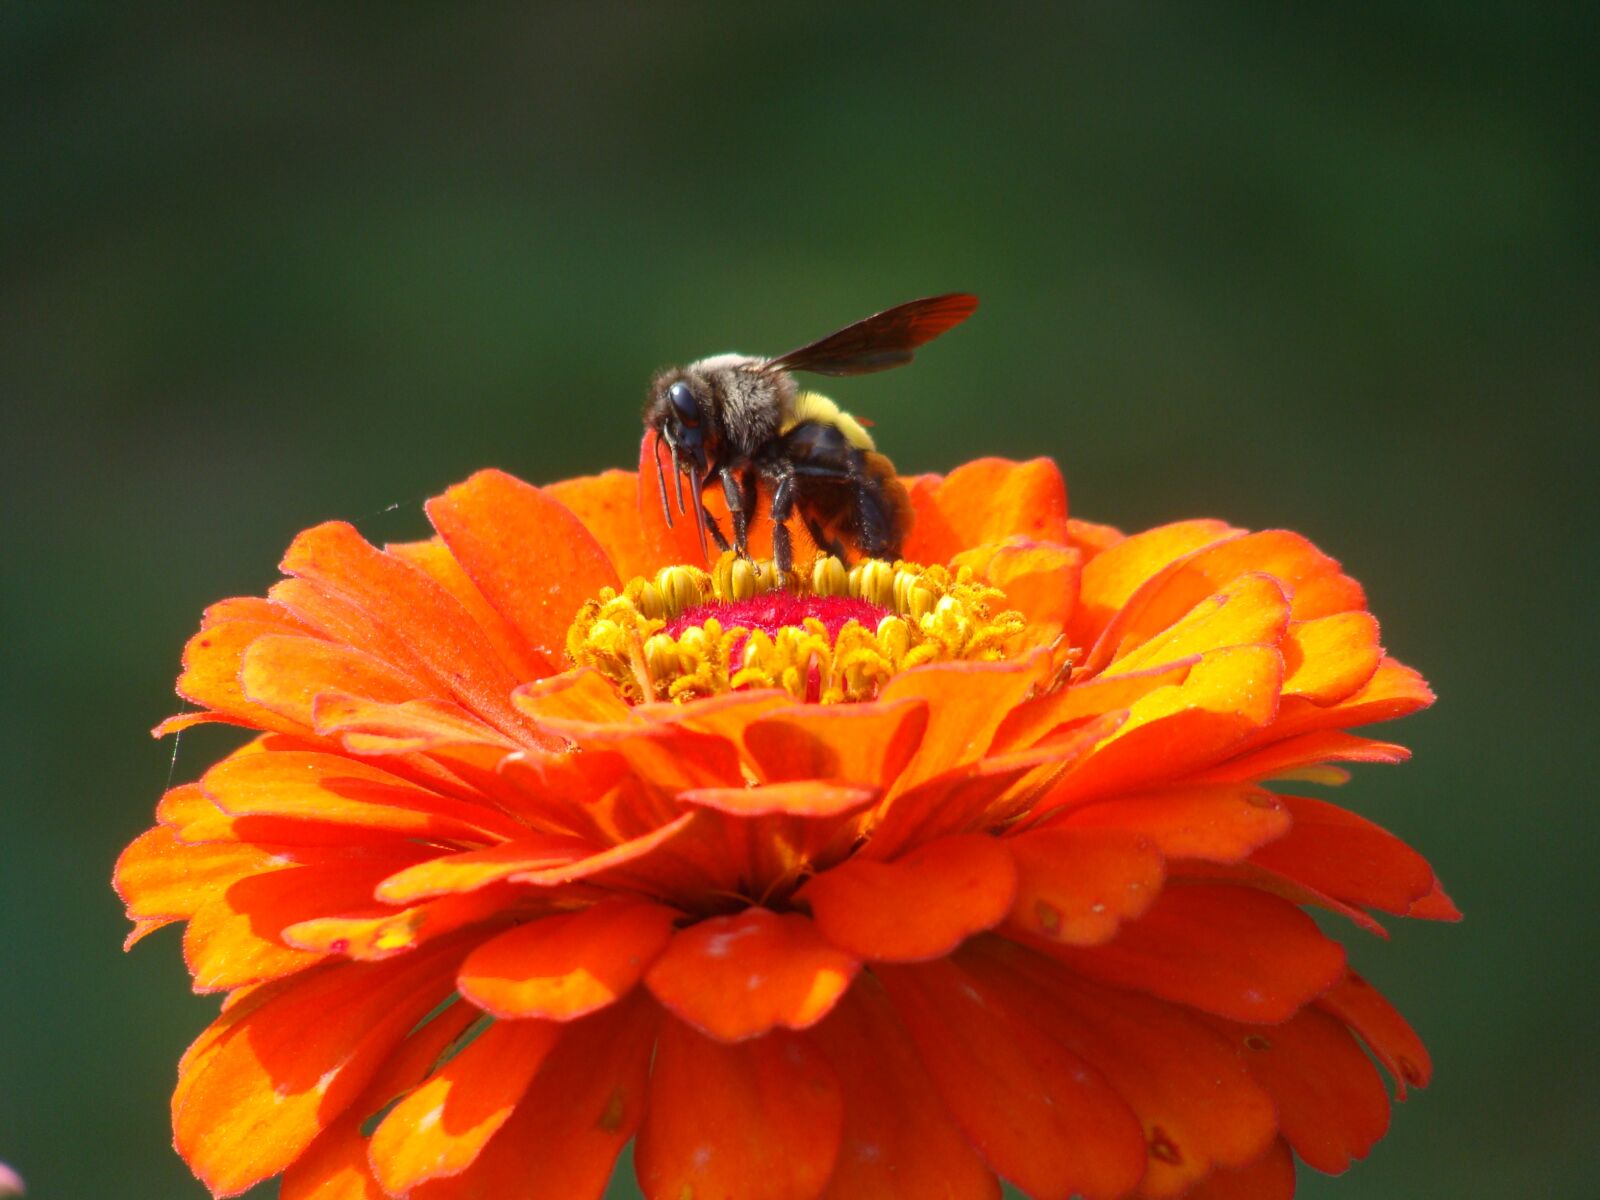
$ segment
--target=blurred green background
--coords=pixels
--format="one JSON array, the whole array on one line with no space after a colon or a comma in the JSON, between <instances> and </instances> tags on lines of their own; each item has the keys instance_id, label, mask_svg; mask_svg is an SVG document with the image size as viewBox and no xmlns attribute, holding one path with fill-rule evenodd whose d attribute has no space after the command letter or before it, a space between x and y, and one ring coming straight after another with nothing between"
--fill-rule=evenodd
<instances>
[{"instance_id":1,"label":"blurred green background","mask_svg":"<svg viewBox=\"0 0 1600 1200\"><path fill-rule=\"evenodd\" d=\"M1595 404L1600 395L1600 272L1595 5L1199 6L1093 3L956 12L919 4L765 10L691 5L217 6L215 10L11 3L0 9L0 464L5 828L0 894L0 1149L42 1197L201 1197L169 1146L166 1104L178 1054L216 1006L190 995L171 931L123 957L121 911L106 884L116 851L145 826L168 776L192 779L229 739L199 730L174 748L143 733L171 710L179 649L208 601L263 590L293 532L328 516L352 517L373 540L420 534L419 499L491 463L539 481L633 462L644 383L654 367L725 349L774 353L900 299L960 287L984 297L979 315L905 371L837 384L905 470L943 469L978 452L1058 458L1077 514L1133 528L1193 514L1306 531L1365 582L1393 652L1427 671L1442 703L1391 732L1418 752L1403 769L1364 769L1342 798L1427 851L1468 917L1464 926L1399 928L1387 944L1349 934L1354 956L1426 1033L1439 1063L1434 1088L1398 1109L1393 1134L1344 1180L1303 1173L1303 1197L1588 1197L1600 1194L1600 1065L1595 1034L1596 811L1578 761L1595 728Z\"/></svg>"}]
</instances>

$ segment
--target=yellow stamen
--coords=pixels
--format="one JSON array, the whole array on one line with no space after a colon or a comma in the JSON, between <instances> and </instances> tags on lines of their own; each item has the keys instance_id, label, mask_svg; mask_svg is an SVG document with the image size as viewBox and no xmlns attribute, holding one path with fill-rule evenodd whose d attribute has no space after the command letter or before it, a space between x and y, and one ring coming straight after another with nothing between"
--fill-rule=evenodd
<instances>
[{"instance_id":1,"label":"yellow stamen","mask_svg":"<svg viewBox=\"0 0 1600 1200\"><path fill-rule=\"evenodd\" d=\"M847 569L837 557L820 557L808 572L780 573L770 561L756 564L726 552L709 572L688 566L670 566L650 578L634 578L619 592L608 587L585 603L567 633L567 652L574 665L593 667L612 681L634 702L689 699L745 688L781 688L797 698L830 703L872 699L895 673L923 664L947 661L993 661L1005 657L1025 627L1022 614L1005 608L1003 592L976 579L970 569L868 560ZM830 598L861 604L829 607ZM831 629L816 613L833 616ZM785 612L782 623L767 618Z\"/></svg>"}]
</instances>

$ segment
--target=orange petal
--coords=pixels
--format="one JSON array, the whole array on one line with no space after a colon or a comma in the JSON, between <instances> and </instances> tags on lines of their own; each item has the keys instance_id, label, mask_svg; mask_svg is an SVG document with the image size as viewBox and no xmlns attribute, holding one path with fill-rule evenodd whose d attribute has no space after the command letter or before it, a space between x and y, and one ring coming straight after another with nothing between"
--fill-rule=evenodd
<instances>
[{"instance_id":1,"label":"orange petal","mask_svg":"<svg viewBox=\"0 0 1600 1200\"><path fill-rule=\"evenodd\" d=\"M566 1026L551 1021L497 1021L395 1106L372 1131L368 1157L378 1181L387 1192L397 1196L428 1180L460 1173L473 1162L493 1134L502 1127Z\"/></svg>"},{"instance_id":2,"label":"orange petal","mask_svg":"<svg viewBox=\"0 0 1600 1200\"><path fill-rule=\"evenodd\" d=\"M1027 622L1027 632L1022 644L1028 647L1051 645L1065 630L1077 598L1082 560L1080 551L1051 542L1038 542L1015 539L1004 543L983 545L960 553L951 560L952 569L970 565L977 577L1004 592L1003 608L1020 610Z\"/></svg>"},{"instance_id":3,"label":"orange petal","mask_svg":"<svg viewBox=\"0 0 1600 1200\"><path fill-rule=\"evenodd\" d=\"M421 570L457 599L493 644L497 653L519 678L529 679L552 673L552 663L531 653L520 635L482 593L441 538L435 537L422 541L386 545L384 551Z\"/></svg>"},{"instance_id":4,"label":"orange petal","mask_svg":"<svg viewBox=\"0 0 1600 1200\"><path fill-rule=\"evenodd\" d=\"M279 936L292 947L344 956L351 959L375 961L410 952L422 944L466 926L488 922L504 923L505 913L515 899L503 891L487 890L466 895L451 895L408 908L396 910L367 903L350 906L357 912L317 917L284 926Z\"/></svg>"},{"instance_id":5,"label":"orange petal","mask_svg":"<svg viewBox=\"0 0 1600 1200\"><path fill-rule=\"evenodd\" d=\"M399 641L418 667L426 672L442 694L454 697L462 706L503 730L519 730L521 722L509 703L510 694L521 681L495 651L493 644L458 601L423 572L371 546L346 522L329 522L298 534L282 561L282 570L359 606Z\"/></svg>"},{"instance_id":6,"label":"orange petal","mask_svg":"<svg viewBox=\"0 0 1600 1200\"><path fill-rule=\"evenodd\" d=\"M1273 721L1282 674L1282 659L1275 649L1262 646L1241 646L1206 652L1188 671L1182 683L1158 688L1134 703L1117 732L1093 753L1080 759L1038 808L1043 811L1093 797L1135 790L1172 779L1220 761Z\"/></svg>"},{"instance_id":7,"label":"orange petal","mask_svg":"<svg viewBox=\"0 0 1600 1200\"><path fill-rule=\"evenodd\" d=\"M437 691L426 668L412 651L401 634L390 628L362 603L359 594L348 594L324 587L313 580L290 577L278 581L267 591L271 601L291 613L305 626L305 630L339 644L351 646L416 678L426 691Z\"/></svg>"},{"instance_id":8,"label":"orange petal","mask_svg":"<svg viewBox=\"0 0 1600 1200\"><path fill-rule=\"evenodd\" d=\"M439 855L388 877L376 890L377 899L387 904L402 905L454 892L469 892L532 870L578 861L595 853L597 848L590 843L577 838L561 835L529 834L518 840L478 850Z\"/></svg>"},{"instance_id":9,"label":"orange petal","mask_svg":"<svg viewBox=\"0 0 1600 1200\"><path fill-rule=\"evenodd\" d=\"M1431 1056L1413 1028L1385 997L1353 970L1345 978L1316 1001L1317 1005L1352 1028L1364 1041L1394 1079L1397 1100L1406 1098L1407 1086L1426 1088L1432 1073Z\"/></svg>"},{"instance_id":10,"label":"orange petal","mask_svg":"<svg viewBox=\"0 0 1600 1200\"><path fill-rule=\"evenodd\" d=\"M731 916L715 917L679 932L645 975L647 986L669 1011L722 1041L737 1041L766 1033L778 1026L802 1030L823 1018L848 988L860 965L857 959L825 941L810 919L795 913L781 914L753 907Z\"/></svg>"},{"instance_id":11,"label":"orange petal","mask_svg":"<svg viewBox=\"0 0 1600 1200\"><path fill-rule=\"evenodd\" d=\"M1257 848L1286 835L1293 823L1288 809L1276 795L1255 786L1236 784L1183 785L1113 798L1067 810L1055 827L1076 831L1113 830L1142 835L1166 858L1184 858L1226 863L1240 861Z\"/></svg>"},{"instance_id":12,"label":"orange petal","mask_svg":"<svg viewBox=\"0 0 1600 1200\"><path fill-rule=\"evenodd\" d=\"M599 822L606 810L606 800L626 779L626 766L615 755L569 750L554 752L520 751L501 758L495 770L507 785L507 793L500 804L524 818L532 827L583 835L601 843L613 833Z\"/></svg>"},{"instance_id":13,"label":"orange petal","mask_svg":"<svg viewBox=\"0 0 1600 1200\"><path fill-rule=\"evenodd\" d=\"M928 703L929 720L918 751L899 775L891 789L896 795L966 762L977 760L987 750L1006 715L1037 685L1048 668L1048 653L1041 650L1020 661L940 663L904 671L889 680L880 696L885 703L913 697Z\"/></svg>"},{"instance_id":14,"label":"orange petal","mask_svg":"<svg viewBox=\"0 0 1600 1200\"><path fill-rule=\"evenodd\" d=\"M1302 697L1286 697L1274 723L1262 736L1283 737L1315 731L1346 728L1397 718L1430 706L1436 698L1419 673L1385 656L1367 684L1353 694L1330 705L1320 705Z\"/></svg>"},{"instance_id":15,"label":"orange petal","mask_svg":"<svg viewBox=\"0 0 1600 1200\"><path fill-rule=\"evenodd\" d=\"M158 801L156 816L158 823L169 830L179 842L187 844L218 843L303 847L359 844L367 842L370 836L365 831L313 821L230 816L220 811L197 782L170 788ZM229 757L236 757L248 750L248 746Z\"/></svg>"},{"instance_id":16,"label":"orange petal","mask_svg":"<svg viewBox=\"0 0 1600 1200\"><path fill-rule=\"evenodd\" d=\"M270 816L312 819L431 840L483 840L485 836L514 837L525 831L521 825L486 805L474 805L419 788L379 768L344 756L311 751L280 750L225 760L208 770L201 780L203 789L223 812L236 816Z\"/></svg>"},{"instance_id":17,"label":"orange petal","mask_svg":"<svg viewBox=\"0 0 1600 1200\"><path fill-rule=\"evenodd\" d=\"M747 728L762 717L783 710L787 713L818 712L817 706L797 704L789 693L778 688L762 689L751 688L695 699L691 705L672 701L653 702L632 706L632 717L671 724L679 724L702 733L714 734L736 744L742 739ZM869 704L830 706L830 711L873 707Z\"/></svg>"},{"instance_id":18,"label":"orange petal","mask_svg":"<svg viewBox=\"0 0 1600 1200\"><path fill-rule=\"evenodd\" d=\"M173 1100L175 1146L184 1159L215 1196L232 1196L284 1170L362 1091L396 1044L449 992L452 962L444 953L422 953L379 964L326 966L251 994L247 1002L231 1007L205 1032L185 1056Z\"/></svg>"},{"instance_id":19,"label":"orange petal","mask_svg":"<svg viewBox=\"0 0 1600 1200\"><path fill-rule=\"evenodd\" d=\"M1406 916L1415 901L1429 894L1436 882L1432 869L1421 855L1378 825L1335 805L1309 798L1286 796L1280 798L1294 819L1288 835L1258 850L1251 859L1258 864L1347 903Z\"/></svg>"},{"instance_id":20,"label":"orange petal","mask_svg":"<svg viewBox=\"0 0 1600 1200\"><path fill-rule=\"evenodd\" d=\"M287 1168L280 1182L280 1200L389 1200L372 1173L367 1155L368 1141L362 1130L368 1119L423 1080L436 1062L481 1014L468 1004L456 1002L414 1031L390 1055L362 1095Z\"/></svg>"},{"instance_id":21,"label":"orange petal","mask_svg":"<svg viewBox=\"0 0 1600 1200\"><path fill-rule=\"evenodd\" d=\"M1158 898L1164 879L1163 858L1147 838L1125 830L1051 828L1003 840L1017 867L1017 889L1009 917L1010 923L1040 938L1075 945L1095 945L1112 939L1123 922L1141 915Z\"/></svg>"},{"instance_id":22,"label":"orange petal","mask_svg":"<svg viewBox=\"0 0 1600 1200\"><path fill-rule=\"evenodd\" d=\"M913 521L901 553L910 561L926 563L947 562L957 553L965 548L939 506L939 494L944 477L934 474L901 477L911 504Z\"/></svg>"},{"instance_id":23,"label":"orange petal","mask_svg":"<svg viewBox=\"0 0 1600 1200\"><path fill-rule=\"evenodd\" d=\"M518 871L512 881L547 887L584 880L596 885L648 894L672 892L684 884L685 860L692 856L697 836L703 834L708 823L703 811L691 811L668 823L630 840L572 861Z\"/></svg>"},{"instance_id":24,"label":"orange petal","mask_svg":"<svg viewBox=\"0 0 1600 1200\"><path fill-rule=\"evenodd\" d=\"M1095 644L1104 628L1141 586L1175 562L1199 548L1243 532L1215 520L1196 520L1170 524L1124 538L1107 547L1084 566L1078 603L1070 627L1072 644L1086 648Z\"/></svg>"},{"instance_id":25,"label":"orange petal","mask_svg":"<svg viewBox=\"0 0 1600 1200\"><path fill-rule=\"evenodd\" d=\"M585 669L519 690L513 701L538 730L586 748L613 752L622 758L638 778L659 791L670 793L694 787L740 786L746 782L735 745L724 736L700 732L680 722L650 721L623 705L611 685ZM600 689L609 689L612 703L622 707L614 719L600 716L610 708ZM568 715L575 710L595 715Z\"/></svg>"},{"instance_id":26,"label":"orange petal","mask_svg":"<svg viewBox=\"0 0 1600 1200\"><path fill-rule=\"evenodd\" d=\"M993 837L975 834L943 838L920 847L890 863L853 858L812 878L797 895L811 906L817 926L828 941L868 960L913 962L946 955L969 936L997 925L1010 909L1017 890L1017 873L1007 849Z\"/></svg>"},{"instance_id":27,"label":"orange petal","mask_svg":"<svg viewBox=\"0 0 1600 1200\"><path fill-rule=\"evenodd\" d=\"M742 730L744 743L754 769L764 782L813 779L878 788L897 777L920 745L928 725L928 703L916 697L897 701L829 706L809 705L786 707L757 717Z\"/></svg>"},{"instance_id":28,"label":"orange petal","mask_svg":"<svg viewBox=\"0 0 1600 1200\"><path fill-rule=\"evenodd\" d=\"M312 701L321 692L342 692L385 703L399 703L424 694L427 685L411 675L354 648L309 636L263 635L252 640L241 655L238 672L244 695L251 701L277 713L304 729L313 728Z\"/></svg>"},{"instance_id":29,"label":"orange petal","mask_svg":"<svg viewBox=\"0 0 1600 1200\"><path fill-rule=\"evenodd\" d=\"M1377 620L1367 611L1352 611L1291 623L1282 645L1286 669L1284 696L1299 696L1318 704L1331 704L1350 696L1366 685L1376 671L1383 656Z\"/></svg>"},{"instance_id":30,"label":"orange petal","mask_svg":"<svg viewBox=\"0 0 1600 1200\"><path fill-rule=\"evenodd\" d=\"M320 957L285 946L279 934L288 923L370 899L374 873L418 860L419 849L400 842L377 848L313 844L293 846L244 844L228 841L194 844L178 841L172 830L160 826L137 839L120 857L113 882L137 925L127 944L176 919L190 919L184 940L186 960L201 992L229 988L287 974L313 963ZM272 881L276 874L289 874L290 879Z\"/></svg>"},{"instance_id":31,"label":"orange petal","mask_svg":"<svg viewBox=\"0 0 1600 1200\"><path fill-rule=\"evenodd\" d=\"M1108 1200L1126 1195L1139 1181L1145 1166L1145 1139L1134 1115L1093 1068L1033 1026L1013 1008L1005 990L947 960L910 967L877 968L897 1012L956 1122L994 1170L1031 1196L1081 1196L1089 1200Z\"/></svg>"},{"instance_id":32,"label":"orange petal","mask_svg":"<svg viewBox=\"0 0 1600 1200\"><path fill-rule=\"evenodd\" d=\"M737 817L784 815L799 817L835 817L859 810L875 800L878 792L866 788L833 786L822 781L802 779L784 783L771 783L755 787L697 788L680 792L674 799L683 806L706 808Z\"/></svg>"},{"instance_id":33,"label":"orange petal","mask_svg":"<svg viewBox=\"0 0 1600 1200\"><path fill-rule=\"evenodd\" d=\"M1106 714L1128 709L1146 696L1163 688L1182 685L1199 659L1192 659L1160 666L1149 670L1072 682L1069 686L1050 689L1016 706L1006 717L996 735L990 752L1015 749L1035 745L1063 728Z\"/></svg>"},{"instance_id":34,"label":"orange petal","mask_svg":"<svg viewBox=\"0 0 1600 1200\"><path fill-rule=\"evenodd\" d=\"M193 703L212 710L216 719L266 730L303 735L311 732L305 725L246 697L240 681L241 663L246 650L258 638L286 633L284 625L251 620L229 620L202 629L187 642L182 655L183 669L177 682L178 694ZM204 714L185 714L157 726L157 736L194 723Z\"/></svg>"},{"instance_id":35,"label":"orange petal","mask_svg":"<svg viewBox=\"0 0 1600 1200\"><path fill-rule=\"evenodd\" d=\"M1443 889L1441 884L1436 879L1434 885L1426 895L1413 902L1405 915L1412 918L1445 921L1460 921L1463 915Z\"/></svg>"},{"instance_id":36,"label":"orange petal","mask_svg":"<svg viewBox=\"0 0 1600 1200\"><path fill-rule=\"evenodd\" d=\"M839 1077L844 1103L843 1135L837 1164L821 1200L1000 1200L999 1183L959 1129L938 1094L916 1050L876 980L865 976L847 998L811 1034Z\"/></svg>"},{"instance_id":37,"label":"orange petal","mask_svg":"<svg viewBox=\"0 0 1600 1200\"><path fill-rule=\"evenodd\" d=\"M612 751L622 758L641 782L661 792L674 793L694 788L740 786L746 782L736 748L724 738L699 732L683 725L662 723L635 727L619 727L586 735L582 743L585 747Z\"/></svg>"},{"instance_id":38,"label":"orange petal","mask_svg":"<svg viewBox=\"0 0 1600 1200\"><path fill-rule=\"evenodd\" d=\"M279 979L296 974L323 960L326 954L285 946L280 939L282 929L289 917L280 917L259 934L254 927L261 923L227 904L202 904L184 930L183 947L185 964L191 975L196 994L212 993ZM274 881L276 876L256 876L236 886L251 896L251 903L257 905L263 888L243 886Z\"/></svg>"},{"instance_id":39,"label":"orange petal","mask_svg":"<svg viewBox=\"0 0 1600 1200\"><path fill-rule=\"evenodd\" d=\"M1435 877L1428 892L1411 903L1403 915L1415 919L1450 922L1462 921L1464 915L1445 891L1439 881Z\"/></svg>"},{"instance_id":40,"label":"orange petal","mask_svg":"<svg viewBox=\"0 0 1600 1200\"><path fill-rule=\"evenodd\" d=\"M578 668L523 686L512 698L520 712L539 725L548 725L561 736L581 735L594 725L639 724L641 720L614 686L598 672L590 668Z\"/></svg>"},{"instance_id":41,"label":"orange petal","mask_svg":"<svg viewBox=\"0 0 1600 1200\"><path fill-rule=\"evenodd\" d=\"M462 996L498 1017L535 1017L559 1021L572 1020L612 1004L630 991L669 942L677 913L663 905L625 901L598 904L571 914L547 916L516 927L485 942L468 955L457 977Z\"/></svg>"},{"instance_id":42,"label":"orange petal","mask_svg":"<svg viewBox=\"0 0 1600 1200\"><path fill-rule=\"evenodd\" d=\"M1281 898L1299 907L1317 907L1344 917L1366 931L1380 937L1387 937L1387 931L1364 910L1356 908L1276 872L1270 871L1248 860L1230 864L1215 863L1192 859L1172 862L1169 872L1169 883L1231 884L1251 888Z\"/></svg>"},{"instance_id":43,"label":"orange petal","mask_svg":"<svg viewBox=\"0 0 1600 1200\"><path fill-rule=\"evenodd\" d=\"M238 838L234 831L234 819L222 814L198 783L186 783L169 788L158 800L155 813L157 823L170 829L182 840L188 842L254 840ZM261 752L265 738L257 738L226 757L231 759ZM208 836L187 837L184 832L190 828Z\"/></svg>"},{"instance_id":44,"label":"orange petal","mask_svg":"<svg viewBox=\"0 0 1600 1200\"><path fill-rule=\"evenodd\" d=\"M420 699L398 704L384 704L336 693L321 693L313 700L313 719L316 732L339 741L343 748L352 754L389 755L432 751L447 747L483 745L512 751L521 745L452 702L433 699Z\"/></svg>"},{"instance_id":45,"label":"orange petal","mask_svg":"<svg viewBox=\"0 0 1600 1200\"><path fill-rule=\"evenodd\" d=\"M1258 781L1293 777L1298 771L1336 761L1398 764L1411 756L1404 746L1362 738L1335 730L1329 730L1273 741L1255 750L1233 757L1206 772L1202 778L1210 780Z\"/></svg>"},{"instance_id":46,"label":"orange petal","mask_svg":"<svg viewBox=\"0 0 1600 1200\"><path fill-rule=\"evenodd\" d=\"M1241 1026L1219 1021L1219 1027L1232 1037L1242 1060L1259 1083L1271 1094L1276 1105L1280 1131L1302 1160L1328 1175L1342 1173L1354 1160L1363 1158L1389 1127L1389 1102L1382 1080L1374 1066L1341 1022L1316 1008L1308 1008L1286 1022L1270 1026Z\"/></svg>"},{"instance_id":47,"label":"orange petal","mask_svg":"<svg viewBox=\"0 0 1600 1200\"><path fill-rule=\"evenodd\" d=\"M1289 602L1280 583L1271 576L1252 573L1240 576L1200 602L1166 628L1121 653L1101 673L1101 678L1127 672L1148 670L1222 647L1255 644L1276 645L1289 624Z\"/></svg>"},{"instance_id":48,"label":"orange petal","mask_svg":"<svg viewBox=\"0 0 1600 1200\"><path fill-rule=\"evenodd\" d=\"M1291 599L1291 614L1298 621L1366 607L1360 584L1339 572L1339 565L1298 534L1277 530L1232 537L1206 545L1163 568L1131 594L1100 633L1084 664L1091 673L1173 624L1197 604L1242 575L1251 572L1275 576ZM1103 557L1109 558L1127 545L1126 541Z\"/></svg>"},{"instance_id":49,"label":"orange petal","mask_svg":"<svg viewBox=\"0 0 1600 1200\"><path fill-rule=\"evenodd\" d=\"M1117 728L1127 714L1119 712L1081 723L1070 731L1026 750L995 754L970 762L906 791L880 806L869 841L858 851L861 856L881 861L896 857L909 847L932 841L937 837L993 827L995 822L1017 815L1020 807L1055 774L1089 752Z\"/></svg>"},{"instance_id":50,"label":"orange petal","mask_svg":"<svg viewBox=\"0 0 1600 1200\"><path fill-rule=\"evenodd\" d=\"M544 486L544 493L570 510L603 548L620 579L652 574L667 561L658 542L645 534L640 515L639 477L636 472L612 469L596 475L555 482ZM653 496L651 500L659 521L659 504Z\"/></svg>"},{"instance_id":51,"label":"orange petal","mask_svg":"<svg viewBox=\"0 0 1600 1200\"><path fill-rule=\"evenodd\" d=\"M1069 517L1068 523L1069 545L1082 553L1084 563L1089 561L1123 540L1125 536L1121 531L1113 526L1091 522Z\"/></svg>"},{"instance_id":52,"label":"orange petal","mask_svg":"<svg viewBox=\"0 0 1600 1200\"><path fill-rule=\"evenodd\" d=\"M1268 530L1249 535L1195 554L1185 568L1219 581L1247 570L1269 573L1286 584L1291 595L1293 618L1298 621L1306 621L1336 613L1365 609L1367 600L1359 583L1341 573L1340 564L1301 535L1288 530Z\"/></svg>"},{"instance_id":53,"label":"orange petal","mask_svg":"<svg viewBox=\"0 0 1600 1200\"><path fill-rule=\"evenodd\" d=\"M1291 1200L1295 1193L1296 1175L1293 1155L1287 1143L1280 1139L1257 1161L1243 1168L1218 1170L1187 1194L1187 1200Z\"/></svg>"},{"instance_id":54,"label":"orange petal","mask_svg":"<svg viewBox=\"0 0 1600 1200\"><path fill-rule=\"evenodd\" d=\"M209 628L227 621L245 620L262 622L277 626L280 633L317 634L319 630L294 613L290 608L272 599L261 597L247 596L226 598L206 607L202 616L202 628Z\"/></svg>"},{"instance_id":55,"label":"orange petal","mask_svg":"<svg viewBox=\"0 0 1600 1200\"><path fill-rule=\"evenodd\" d=\"M536 656L553 665L564 660L566 632L583 601L603 588L621 586L616 571L602 548L572 512L536 487L496 470L483 470L426 503L428 516L472 581Z\"/></svg>"},{"instance_id":56,"label":"orange petal","mask_svg":"<svg viewBox=\"0 0 1600 1200\"><path fill-rule=\"evenodd\" d=\"M367 854L322 851L315 862L266 871L239 879L226 889L209 893L193 914L184 936L184 955L198 992L225 990L290 974L319 961L324 951L291 947L285 943L284 930L293 924L334 912L371 904L372 889L387 874L418 861L419 847L390 843Z\"/></svg>"},{"instance_id":57,"label":"orange petal","mask_svg":"<svg viewBox=\"0 0 1600 1200\"><path fill-rule=\"evenodd\" d=\"M1148 1164L1138 1192L1142 1198L1178 1197L1216 1165L1241 1167L1258 1158L1273 1140L1277 1127L1272 1100L1240 1063L1230 1042L1184 1009L1135 993L1093 985L1055 962L1011 944L992 939L973 945L969 957L1002 978L1019 1013L1099 1071L1141 1120L1148 1148Z\"/></svg>"},{"instance_id":58,"label":"orange petal","mask_svg":"<svg viewBox=\"0 0 1600 1200\"><path fill-rule=\"evenodd\" d=\"M172 829L159 825L138 836L118 857L112 884L125 903L129 919L146 921L188 918L210 896L246 876L273 868L271 849L232 842L193 844L180 842ZM283 866L293 865L291 857Z\"/></svg>"},{"instance_id":59,"label":"orange petal","mask_svg":"<svg viewBox=\"0 0 1600 1200\"><path fill-rule=\"evenodd\" d=\"M619 1152L633 1135L642 1117L656 1019L649 1006L624 1003L572 1024L540 1068L509 1120L469 1168L458 1175L425 1183L409 1193L409 1200L479 1200L482 1196L522 1200L601 1200Z\"/></svg>"},{"instance_id":60,"label":"orange petal","mask_svg":"<svg viewBox=\"0 0 1600 1200\"><path fill-rule=\"evenodd\" d=\"M843 1111L839 1083L821 1055L805 1036L778 1031L734 1045L708 1039L680 1022L669 1019L663 1023L650 1079L646 1109L636 1144L636 1170L647 1200L682 1200L686 1197L737 1197L741 1200L814 1200L823 1192L839 1152Z\"/></svg>"},{"instance_id":61,"label":"orange petal","mask_svg":"<svg viewBox=\"0 0 1600 1200\"><path fill-rule=\"evenodd\" d=\"M918 514L903 552L908 561L947 562L958 552L985 543L1000 542L1014 536L1065 545L1068 537L1066 488L1058 468L1050 459L1040 458L1021 463L995 458L984 458L965 463L939 481L914 481L910 493Z\"/></svg>"},{"instance_id":62,"label":"orange petal","mask_svg":"<svg viewBox=\"0 0 1600 1200\"><path fill-rule=\"evenodd\" d=\"M1144 917L1125 926L1115 940L1103 946L1084 948L1040 944L1053 956L1092 977L1117 986L1135 988L1163 998L1243 1021L1268 1022L1285 1020L1343 976L1344 949L1320 933L1315 923L1292 904L1249 888L1226 886L1169 887Z\"/></svg>"}]
</instances>

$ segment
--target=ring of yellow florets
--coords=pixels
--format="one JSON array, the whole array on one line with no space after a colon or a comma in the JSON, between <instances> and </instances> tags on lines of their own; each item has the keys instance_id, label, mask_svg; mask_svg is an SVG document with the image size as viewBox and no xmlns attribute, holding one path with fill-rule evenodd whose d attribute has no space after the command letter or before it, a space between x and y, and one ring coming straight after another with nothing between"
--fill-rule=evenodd
<instances>
[{"instance_id":1,"label":"ring of yellow florets","mask_svg":"<svg viewBox=\"0 0 1600 1200\"><path fill-rule=\"evenodd\" d=\"M1004 608L1004 593L975 579L971 570L869 559L847 569L837 557L819 557L809 572L788 573L726 553L710 572L690 566L668 566L651 578L632 578L620 592L608 587L583 605L567 634L567 652L574 665L594 668L617 685L632 702L690 699L748 688L782 688L798 699L830 703L873 699L890 677L913 666L946 661L994 661L1005 657L1025 627L1021 613Z\"/></svg>"}]
</instances>

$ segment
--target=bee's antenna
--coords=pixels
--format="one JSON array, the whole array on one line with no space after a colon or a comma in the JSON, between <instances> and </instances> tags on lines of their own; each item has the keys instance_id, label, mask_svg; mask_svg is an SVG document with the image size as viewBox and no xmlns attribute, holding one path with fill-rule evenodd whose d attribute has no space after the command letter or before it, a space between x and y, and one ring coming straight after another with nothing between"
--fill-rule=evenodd
<instances>
[{"instance_id":1,"label":"bee's antenna","mask_svg":"<svg viewBox=\"0 0 1600 1200\"><path fill-rule=\"evenodd\" d=\"M700 547L703 560L709 562L709 553L705 512L702 496L702 481L697 467L691 466L690 475Z\"/></svg>"},{"instance_id":2,"label":"bee's antenna","mask_svg":"<svg viewBox=\"0 0 1600 1200\"><path fill-rule=\"evenodd\" d=\"M673 528L673 517L668 499L662 455L661 436L657 431L653 451L657 473L657 478L661 504L663 512L668 528Z\"/></svg>"}]
</instances>

